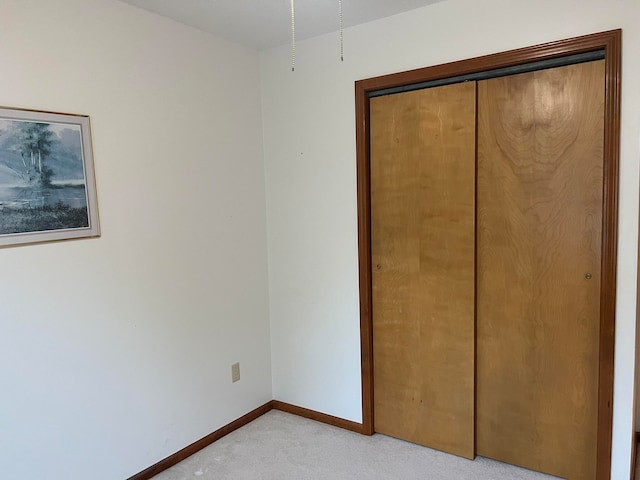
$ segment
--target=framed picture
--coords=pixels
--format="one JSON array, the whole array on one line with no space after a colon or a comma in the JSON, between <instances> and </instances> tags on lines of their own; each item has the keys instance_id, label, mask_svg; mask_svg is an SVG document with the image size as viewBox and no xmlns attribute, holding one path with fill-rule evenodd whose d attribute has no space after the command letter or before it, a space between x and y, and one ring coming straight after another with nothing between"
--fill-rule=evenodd
<instances>
[{"instance_id":1,"label":"framed picture","mask_svg":"<svg viewBox=\"0 0 640 480\"><path fill-rule=\"evenodd\" d=\"M4 108L0 108L0 246L100 236L89 120L87 116Z\"/></svg>"}]
</instances>

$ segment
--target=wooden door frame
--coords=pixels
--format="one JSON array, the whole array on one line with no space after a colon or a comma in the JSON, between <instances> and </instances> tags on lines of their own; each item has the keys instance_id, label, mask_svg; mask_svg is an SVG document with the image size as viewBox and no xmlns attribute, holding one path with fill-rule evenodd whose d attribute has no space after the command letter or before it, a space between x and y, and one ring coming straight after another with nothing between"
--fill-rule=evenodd
<instances>
[{"instance_id":1,"label":"wooden door frame","mask_svg":"<svg viewBox=\"0 0 640 480\"><path fill-rule=\"evenodd\" d=\"M375 91L443 79L600 50L605 51L605 107L604 144L601 288L600 295L599 386L597 440L597 480L606 480L610 478L611 463L614 362L617 251L619 154L620 148L621 55L622 31L618 29L450 63L355 81L357 189L360 313L362 400L362 433L372 435L374 430L373 330L371 252L371 216L369 110L369 94Z\"/></svg>"}]
</instances>

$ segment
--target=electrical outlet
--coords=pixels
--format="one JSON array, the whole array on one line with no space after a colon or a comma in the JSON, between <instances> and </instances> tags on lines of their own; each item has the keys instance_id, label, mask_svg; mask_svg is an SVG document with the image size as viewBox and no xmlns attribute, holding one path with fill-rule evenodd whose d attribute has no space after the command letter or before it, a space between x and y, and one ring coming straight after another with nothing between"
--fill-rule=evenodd
<instances>
[{"instance_id":1,"label":"electrical outlet","mask_svg":"<svg viewBox=\"0 0 640 480\"><path fill-rule=\"evenodd\" d=\"M234 383L240 380L240 362L232 364L231 369L232 383Z\"/></svg>"}]
</instances>

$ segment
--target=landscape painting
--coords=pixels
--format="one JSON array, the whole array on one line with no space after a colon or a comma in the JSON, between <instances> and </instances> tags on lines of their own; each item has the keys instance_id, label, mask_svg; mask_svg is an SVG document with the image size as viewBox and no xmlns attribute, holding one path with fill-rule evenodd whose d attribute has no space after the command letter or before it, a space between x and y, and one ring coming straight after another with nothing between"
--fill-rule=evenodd
<instances>
[{"instance_id":1,"label":"landscape painting","mask_svg":"<svg viewBox=\"0 0 640 480\"><path fill-rule=\"evenodd\" d=\"M98 236L99 232L92 153L90 135L89 117L85 116L0 108L0 246L84 237Z\"/></svg>"}]
</instances>

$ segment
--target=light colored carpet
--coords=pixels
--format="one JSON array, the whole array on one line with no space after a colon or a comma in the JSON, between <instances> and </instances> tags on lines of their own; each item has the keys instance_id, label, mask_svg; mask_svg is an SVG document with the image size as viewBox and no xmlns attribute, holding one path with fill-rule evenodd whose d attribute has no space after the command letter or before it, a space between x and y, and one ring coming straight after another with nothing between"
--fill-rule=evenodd
<instances>
[{"instance_id":1,"label":"light colored carpet","mask_svg":"<svg viewBox=\"0 0 640 480\"><path fill-rule=\"evenodd\" d=\"M368 437L278 411L272 411L230 434L177 465L156 476L153 480L328 480L495 480L548 480L557 478L479 457L472 461L378 434Z\"/></svg>"}]
</instances>

